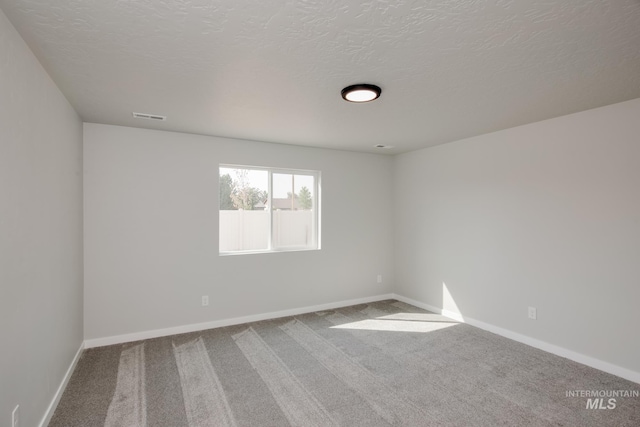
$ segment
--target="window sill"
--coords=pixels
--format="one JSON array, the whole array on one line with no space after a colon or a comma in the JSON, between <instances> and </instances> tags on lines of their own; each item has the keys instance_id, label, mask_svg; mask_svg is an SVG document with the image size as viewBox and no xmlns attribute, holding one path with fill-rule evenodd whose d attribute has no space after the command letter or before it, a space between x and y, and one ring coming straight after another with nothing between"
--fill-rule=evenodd
<instances>
[{"instance_id":1,"label":"window sill","mask_svg":"<svg viewBox=\"0 0 640 427\"><path fill-rule=\"evenodd\" d=\"M260 250L246 251L220 252L219 251L219 256L225 257L228 256L243 255L262 254L285 253L296 252L300 252L319 251L321 248L283 248L281 249Z\"/></svg>"}]
</instances>

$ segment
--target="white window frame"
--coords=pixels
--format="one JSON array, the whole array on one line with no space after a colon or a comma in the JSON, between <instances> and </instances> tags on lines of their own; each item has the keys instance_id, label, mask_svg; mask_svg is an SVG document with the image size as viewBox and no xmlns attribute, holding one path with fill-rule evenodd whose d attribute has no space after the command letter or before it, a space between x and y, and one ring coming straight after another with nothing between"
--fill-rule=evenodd
<instances>
[{"instance_id":1,"label":"white window frame","mask_svg":"<svg viewBox=\"0 0 640 427\"><path fill-rule=\"evenodd\" d=\"M220 168L266 171L268 176L268 198L267 207L269 228L268 239L268 247L264 249L251 250L223 251L220 250L220 236L218 236L219 256L255 254L281 252L313 251L321 249L321 172L318 170L312 170L268 167L230 164L218 164L218 189L220 186ZM313 176L314 180L313 192L312 225L313 225L312 238L313 244L310 246L297 246L273 247L273 236L274 232L272 203L273 193L273 181L272 177L274 173L277 174L285 174ZM220 215L217 222L220 227ZM220 204L220 200L218 200L218 211Z\"/></svg>"}]
</instances>

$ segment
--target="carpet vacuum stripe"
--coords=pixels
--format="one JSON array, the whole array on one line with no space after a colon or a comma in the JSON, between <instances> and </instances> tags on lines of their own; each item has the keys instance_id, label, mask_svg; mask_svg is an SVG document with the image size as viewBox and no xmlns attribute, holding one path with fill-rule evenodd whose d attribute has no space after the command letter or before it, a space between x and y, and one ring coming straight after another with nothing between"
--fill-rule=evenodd
<instances>
[{"instance_id":1,"label":"carpet vacuum stripe","mask_svg":"<svg viewBox=\"0 0 640 427\"><path fill-rule=\"evenodd\" d=\"M178 346L174 345L174 353L179 372L186 414L189 426L194 427L235 427L236 423L217 375L213 367L202 338L200 337L194 340Z\"/></svg>"},{"instance_id":2,"label":"carpet vacuum stripe","mask_svg":"<svg viewBox=\"0 0 640 427\"><path fill-rule=\"evenodd\" d=\"M269 389L292 426L309 427L333 426L337 424L317 400L299 381L284 363L257 333L251 326L246 330L232 337L252 366L258 373Z\"/></svg>"},{"instance_id":3,"label":"carpet vacuum stripe","mask_svg":"<svg viewBox=\"0 0 640 427\"><path fill-rule=\"evenodd\" d=\"M147 426L146 417L145 363L144 348L144 343L123 350L120 355L115 392L108 409L104 427L136 426L143 427Z\"/></svg>"},{"instance_id":4,"label":"carpet vacuum stripe","mask_svg":"<svg viewBox=\"0 0 640 427\"><path fill-rule=\"evenodd\" d=\"M389 423L395 425L419 425L424 426L429 425L429 416L418 406L400 396L398 392L382 382L368 370L318 334L298 319L295 319L279 327L303 347L325 367L348 386L357 392L370 406L374 410Z\"/></svg>"}]
</instances>

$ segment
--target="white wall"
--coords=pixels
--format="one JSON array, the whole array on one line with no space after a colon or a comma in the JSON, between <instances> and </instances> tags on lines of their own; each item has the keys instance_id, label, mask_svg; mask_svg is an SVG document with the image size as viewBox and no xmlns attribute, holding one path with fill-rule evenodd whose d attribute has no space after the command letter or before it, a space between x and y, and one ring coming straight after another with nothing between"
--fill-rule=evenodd
<instances>
[{"instance_id":1,"label":"white wall","mask_svg":"<svg viewBox=\"0 0 640 427\"><path fill-rule=\"evenodd\" d=\"M390 193L392 174L392 159L386 156L353 153L94 124L84 124L85 339L92 339L290 309L382 294L390 292L393 273ZM218 167L220 163L320 170L322 174L322 249L318 251L222 256L218 255ZM210 307L200 307L201 295L210 295ZM386 279L380 285L376 281L377 273Z\"/></svg>"},{"instance_id":2,"label":"white wall","mask_svg":"<svg viewBox=\"0 0 640 427\"><path fill-rule=\"evenodd\" d=\"M4 15L0 10L0 340L2 344L0 370L0 426L10 425L12 408L20 404L21 426L37 426L45 412L82 342L82 197L81 154L82 126L79 118Z\"/></svg>"},{"instance_id":3,"label":"white wall","mask_svg":"<svg viewBox=\"0 0 640 427\"><path fill-rule=\"evenodd\" d=\"M485 135L398 156L395 160L396 290L399 294L438 307L460 312L464 316L494 325L640 373L640 351L637 328L640 323L640 121L640 98L631 101ZM527 306L538 307L538 321L527 320ZM443 289L445 284L451 299Z\"/></svg>"}]
</instances>

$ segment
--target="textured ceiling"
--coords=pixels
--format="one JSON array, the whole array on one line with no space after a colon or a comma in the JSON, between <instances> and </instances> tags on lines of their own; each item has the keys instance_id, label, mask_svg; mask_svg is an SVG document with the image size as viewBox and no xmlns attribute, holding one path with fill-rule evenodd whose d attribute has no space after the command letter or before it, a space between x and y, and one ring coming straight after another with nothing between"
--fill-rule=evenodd
<instances>
[{"instance_id":1,"label":"textured ceiling","mask_svg":"<svg viewBox=\"0 0 640 427\"><path fill-rule=\"evenodd\" d=\"M285 143L373 152L377 143L396 146L384 153L402 152L640 97L640 0L439 0L435 1L379 0L137 0L0 0L1 7L84 121ZM366 104L352 104L341 100L340 91L346 85L364 82L378 84L384 89L380 100ZM132 111L169 116L165 123L132 118Z\"/></svg>"}]
</instances>

